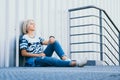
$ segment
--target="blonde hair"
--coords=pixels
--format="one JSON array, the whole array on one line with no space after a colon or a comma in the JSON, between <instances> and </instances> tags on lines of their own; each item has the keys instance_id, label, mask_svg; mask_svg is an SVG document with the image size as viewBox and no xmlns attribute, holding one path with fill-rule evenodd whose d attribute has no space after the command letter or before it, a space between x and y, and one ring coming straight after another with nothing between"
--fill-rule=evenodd
<instances>
[{"instance_id":1,"label":"blonde hair","mask_svg":"<svg viewBox=\"0 0 120 80\"><path fill-rule=\"evenodd\" d=\"M28 27L31 22L34 23L36 22L32 19L29 19L23 22L23 33L26 34L27 32Z\"/></svg>"}]
</instances>

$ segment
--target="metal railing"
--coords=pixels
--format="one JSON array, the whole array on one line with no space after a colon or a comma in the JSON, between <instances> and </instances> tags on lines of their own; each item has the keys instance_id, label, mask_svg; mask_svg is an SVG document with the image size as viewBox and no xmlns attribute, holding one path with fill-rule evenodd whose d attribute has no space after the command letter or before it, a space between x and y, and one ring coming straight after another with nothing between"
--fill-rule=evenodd
<instances>
[{"instance_id":1,"label":"metal railing","mask_svg":"<svg viewBox=\"0 0 120 80\"><path fill-rule=\"evenodd\" d=\"M69 14L69 40L70 50L69 48L70 52L70 58L73 53L98 53L100 57L99 57L101 61L103 61L108 65L120 65L120 32L119 30L111 19L108 15L105 10L99 8L94 6L85 6L87 7L83 7L71 9L68 10ZM83 45L86 44L97 44L99 49L100 50L94 50L94 47L93 50L75 50L73 49L72 51L72 46L75 45ZM89 41L77 42L73 42L72 39L75 39L73 37L85 36L88 35L86 36L92 35L99 36L99 41ZM75 32L77 32L72 29L78 28L77 31L80 28L91 28L89 27L95 28L99 29L99 33L98 31L96 32L87 32L79 33L80 32L76 33L72 33L72 31ZM83 24L81 24L80 20L85 19L87 20L87 18L94 18L98 20L98 22L94 23L89 23L89 22L87 23L83 21ZM92 12L91 12L84 14L83 12L83 14L80 12L85 10L93 11L95 10L97 14L92 14ZM77 15L74 15L75 14Z\"/></svg>"}]
</instances>

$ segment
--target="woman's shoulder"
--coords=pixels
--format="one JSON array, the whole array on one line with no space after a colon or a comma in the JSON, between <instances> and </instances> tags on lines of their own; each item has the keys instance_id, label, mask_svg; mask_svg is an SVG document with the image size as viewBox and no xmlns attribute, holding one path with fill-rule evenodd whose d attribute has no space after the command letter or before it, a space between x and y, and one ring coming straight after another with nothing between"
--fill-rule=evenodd
<instances>
[{"instance_id":1,"label":"woman's shoulder","mask_svg":"<svg viewBox=\"0 0 120 80\"><path fill-rule=\"evenodd\" d=\"M23 34L25 35L22 35L20 39L28 39L28 35L27 34Z\"/></svg>"},{"instance_id":2,"label":"woman's shoulder","mask_svg":"<svg viewBox=\"0 0 120 80\"><path fill-rule=\"evenodd\" d=\"M19 42L22 43L27 43L28 41L27 35L22 35L21 37L20 35Z\"/></svg>"}]
</instances>

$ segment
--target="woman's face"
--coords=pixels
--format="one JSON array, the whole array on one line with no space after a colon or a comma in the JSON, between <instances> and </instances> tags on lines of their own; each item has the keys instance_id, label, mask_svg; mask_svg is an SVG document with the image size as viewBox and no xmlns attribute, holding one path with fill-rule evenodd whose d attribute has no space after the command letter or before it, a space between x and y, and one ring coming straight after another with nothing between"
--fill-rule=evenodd
<instances>
[{"instance_id":1,"label":"woman's face","mask_svg":"<svg viewBox=\"0 0 120 80\"><path fill-rule=\"evenodd\" d=\"M28 26L28 30L33 31L35 31L35 23L31 21Z\"/></svg>"}]
</instances>

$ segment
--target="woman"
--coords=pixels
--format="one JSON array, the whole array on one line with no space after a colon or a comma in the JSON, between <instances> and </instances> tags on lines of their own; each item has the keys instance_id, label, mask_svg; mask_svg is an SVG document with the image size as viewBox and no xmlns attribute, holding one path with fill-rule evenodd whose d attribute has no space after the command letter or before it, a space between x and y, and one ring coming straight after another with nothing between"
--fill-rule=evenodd
<instances>
[{"instance_id":1,"label":"woman","mask_svg":"<svg viewBox=\"0 0 120 80\"><path fill-rule=\"evenodd\" d=\"M35 24L34 20L28 20L24 22L23 27L23 31L24 35L23 35L21 39L20 37L20 49L22 56L23 56L27 59L26 60L25 66L30 67L40 66L42 67L49 66L64 67L80 66L82 66L86 64L86 61L80 62L68 60L68 59L65 55L65 54L63 50L58 42L58 41L55 40L54 36L50 36L48 41L43 39L43 38L36 36L35 31ZM51 57L54 51L55 51L60 58L60 59L55 58ZM46 49L44 51L43 46L43 45L47 45Z\"/></svg>"}]
</instances>

